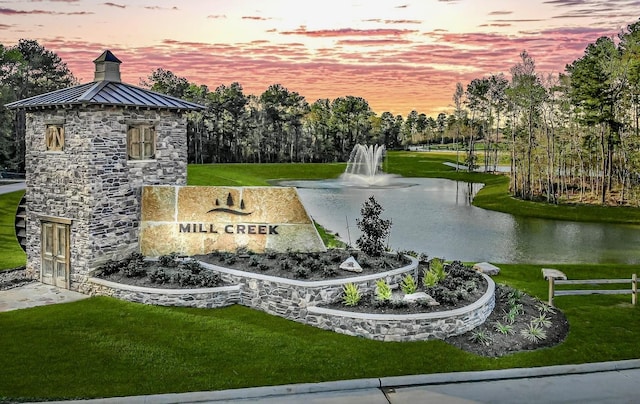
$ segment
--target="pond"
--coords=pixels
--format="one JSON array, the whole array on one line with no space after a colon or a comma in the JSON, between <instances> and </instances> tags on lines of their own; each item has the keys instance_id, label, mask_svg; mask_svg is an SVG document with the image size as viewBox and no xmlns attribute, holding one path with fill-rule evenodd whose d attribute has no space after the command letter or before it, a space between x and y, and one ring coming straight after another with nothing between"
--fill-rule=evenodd
<instances>
[{"instance_id":1,"label":"pond","mask_svg":"<svg viewBox=\"0 0 640 404\"><path fill-rule=\"evenodd\" d=\"M504 263L640 263L640 226L562 221L517 217L508 214L481 209L471 205L472 198L481 188L483 184L473 184L442 179L401 178L404 186L381 188L342 187L339 183L330 181L287 181L278 183L284 186L296 186L301 199L310 215L327 229L338 234L340 239L353 245L360 234L355 221L360 217L360 207L372 194L384 209L383 218L391 219L393 223L387 245L394 250L413 250L427 255L452 260Z\"/></svg>"}]
</instances>

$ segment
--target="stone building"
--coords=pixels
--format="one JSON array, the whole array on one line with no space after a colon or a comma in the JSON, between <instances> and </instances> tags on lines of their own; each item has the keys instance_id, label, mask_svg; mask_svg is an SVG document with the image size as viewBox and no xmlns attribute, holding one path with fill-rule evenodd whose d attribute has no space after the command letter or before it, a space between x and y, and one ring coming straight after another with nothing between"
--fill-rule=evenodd
<instances>
[{"instance_id":1,"label":"stone building","mask_svg":"<svg viewBox=\"0 0 640 404\"><path fill-rule=\"evenodd\" d=\"M120 77L120 61L109 51L105 51L95 62L95 77L93 82L56 91L8 104L8 109L26 109L26 204L27 208L26 235L27 275L46 283L77 291L92 270L108 259L117 259L139 250L140 197L142 185L185 185L187 176L187 148L185 112L202 109L199 105L123 83Z\"/></svg>"}]
</instances>

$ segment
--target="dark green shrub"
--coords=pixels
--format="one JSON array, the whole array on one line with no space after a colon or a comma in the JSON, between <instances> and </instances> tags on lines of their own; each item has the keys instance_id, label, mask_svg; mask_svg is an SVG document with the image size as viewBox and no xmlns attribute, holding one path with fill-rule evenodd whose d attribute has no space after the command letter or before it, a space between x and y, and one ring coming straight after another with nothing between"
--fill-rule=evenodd
<instances>
[{"instance_id":1,"label":"dark green shrub","mask_svg":"<svg viewBox=\"0 0 640 404\"><path fill-rule=\"evenodd\" d=\"M212 271L204 270L206 271L202 271L194 280L198 284L193 286L211 287L216 287L221 283L221 279L219 274Z\"/></svg>"},{"instance_id":2,"label":"dark green shrub","mask_svg":"<svg viewBox=\"0 0 640 404\"><path fill-rule=\"evenodd\" d=\"M381 256L385 250L383 242L388 236L392 224L391 220L382 219L379 215L383 212L383 208L379 205L374 196L370 196L368 200L364 202L360 212L362 217L356 220L356 224L363 234L356 241L356 245L365 253L371 256Z\"/></svg>"},{"instance_id":3,"label":"dark green shrub","mask_svg":"<svg viewBox=\"0 0 640 404\"><path fill-rule=\"evenodd\" d=\"M329 278L333 277L337 275L337 271L335 267L330 265L323 267L322 272L324 277Z\"/></svg>"},{"instance_id":4,"label":"dark green shrub","mask_svg":"<svg viewBox=\"0 0 640 404\"><path fill-rule=\"evenodd\" d=\"M258 265L258 269L262 270L260 271L265 271L269 270L269 265L268 265L264 263L259 263Z\"/></svg>"},{"instance_id":5,"label":"dark green shrub","mask_svg":"<svg viewBox=\"0 0 640 404\"><path fill-rule=\"evenodd\" d=\"M124 275L128 277L141 277L146 274L146 270L143 256L139 253L132 253L126 261L126 265L123 270Z\"/></svg>"},{"instance_id":6,"label":"dark green shrub","mask_svg":"<svg viewBox=\"0 0 640 404\"><path fill-rule=\"evenodd\" d=\"M318 272L322 271L323 267L321 262L319 260L311 259L312 260L308 260L305 264L308 269L313 272Z\"/></svg>"},{"instance_id":7,"label":"dark green shrub","mask_svg":"<svg viewBox=\"0 0 640 404\"><path fill-rule=\"evenodd\" d=\"M203 270L203 268L200 263L197 260L191 259L180 263L179 267L192 273L197 275L198 274Z\"/></svg>"},{"instance_id":8,"label":"dark green shrub","mask_svg":"<svg viewBox=\"0 0 640 404\"><path fill-rule=\"evenodd\" d=\"M309 269L299 266L295 268L294 273L294 277L297 278L305 279L309 277L310 273Z\"/></svg>"},{"instance_id":9,"label":"dark green shrub","mask_svg":"<svg viewBox=\"0 0 640 404\"><path fill-rule=\"evenodd\" d=\"M98 269L97 274L99 275L108 276L114 274L118 272L123 268L125 264L121 261L119 261L109 260L100 267Z\"/></svg>"},{"instance_id":10,"label":"dark green shrub","mask_svg":"<svg viewBox=\"0 0 640 404\"><path fill-rule=\"evenodd\" d=\"M310 273L309 269L304 267L296 267L293 272L293 276L300 279L305 279L309 277L309 273Z\"/></svg>"},{"instance_id":11,"label":"dark green shrub","mask_svg":"<svg viewBox=\"0 0 640 404\"><path fill-rule=\"evenodd\" d=\"M389 303L392 308L403 308L408 307L409 303L403 300L395 299L397 300L390 300Z\"/></svg>"},{"instance_id":12,"label":"dark green shrub","mask_svg":"<svg viewBox=\"0 0 640 404\"><path fill-rule=\"evenodd\" d=\"M372 268L373 265L371 260L364 256L358 261L358 262L363 269L368 269Z\"/></svg>"},{"instance_id":13,"label":"dark green shrub","mask_svg":"<svg viewBox=\"0 0 640 404\"><path fill-rule=\"evenodd\" d=\"M162 268L155 268L148 274L149 278L153 283L162 284L167 283L171 280L171 276Z\"/></svg>"},{"instance_id":14,"label":"dark green shrub","mask_svg":"<svg viewBox=\"0 0 640 404\"><path fill-rule=\"evenodd\" d=\"M190 286L194 286L197 282L197 277L189 271L182 268L179 268L171 277L173 282L178 283L181 287Z\"/></svg>"},{"instance_id":15,"label":"dark green shrub","mask_svg":"<svg viewBox=\"0 0 640 404\"><path fill-rule=\"evenodd\" d=\"M426 289L426 293L428 294L439 303L442 305L455 305L458 301L458 295L455 290L451 290L445 287L440 284L436 285L436 286Z\"/></svg>"},{"instance_id":16,"label":"dark green shrub","mask_svg":"<svg viewBox=\"0 0 640 404\"><path fill-rule=\"evenodd\" d=\"M293 263L287 259L280 262L280 268L283 270L289 270L293 268Z\"/></svg>"},{"instance_id":17,"label":"dark green shrub","mask_svg":"<svg viewBox=\"0 0 640 404\"><path fill-rule=\"evenodd\" d=\"M172 254L164 255L160 256L158 260L159 264L164 267L171 268L177 267L179 265L179 261L177 259L179 254L175 253L170 253Z\"/></svg>"}]
</instances>

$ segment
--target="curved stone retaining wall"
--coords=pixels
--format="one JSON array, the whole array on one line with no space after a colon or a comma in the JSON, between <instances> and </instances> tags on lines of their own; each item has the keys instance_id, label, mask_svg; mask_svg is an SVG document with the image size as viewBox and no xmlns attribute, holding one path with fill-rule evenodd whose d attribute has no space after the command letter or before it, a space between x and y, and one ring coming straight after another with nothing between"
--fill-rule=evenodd
<instances>
[{"instance_id":1,"label":"curved stone retaining wall","mask_svg":"<svg viewBox=\"0 0 640 404\"><path fill-rule=\"evenodd\" d=\"M350 283L357 284L362 294L375 291L376 281L383 279L391 285L400 283L403 277L417 269L418 262L415 258L409 257L412 261L409 265L393 270L369 275L346 278L317 281L301 281L236 270L201 262L201 266L218 272L225 283L242 285L241 292L241 304L296 321L301 322L306 322L307 308L315 305L335 302L342 298L344 285Z\"/></svg>"},{"instance_id":2,"label":"curved stone retaining wall","mask_svg":"<svg viewBox=\"0 0 640 404\"><path fill-rule=\"evenodd\" d=\"M418 261L411 257L411 263L404 267L377 274L319 281L301 281L236 270L201 262L202 266L218 272L223 281L234 286L214 288L184 289L161 289L141 287L116 283L97 278L90 278L82 287L82 293L109 296L132 302L168 306L211 308L240 304L299 322L344 334L385 341L412 341L443 338L464 333L483 323L491 313L495 304L495 284L492 279L483 274L488 286L484 295L471 305L450 311L405 315L388 315L359 313L323 308L316 305L336 302L342 298L344 284L355 283L363 294L375 291L376 281L383 279L390 285L399 284L405 275L417 271Z\"/></svg>"},{"instance_id":3,"label":"curved stone retaining wall","mask_svg":"<svg viewBox=\"0 0 640 404\"><path fill-rule=\"evenodd\" d=\"M495 306L495 284L491 278L482 274L488 284L487 291L479 300L468 306L453 310L437 312L406 315L368 314L329 309L321 307L309 307L305 323L310 325L340 333L377 340L390 341L412 341L432 339L442 339L469 331L485 322Z\"/></svg>"},{"instance_id":4,"label":"curved stone retaining wall","mask_svg":"<svg viewBox=\"0 0 640 404\"><path fill-rule=\"evenodd\" d=\"M224 287L206 288L186 289L166 289L142 287L112 282L97 278L89 278L87 282L82 286L82 293L88 294L94 296L108 296L132 302L164 306L193 307L200 308L217 308L239 303L241 285L237 285Z\"/></svg>"}]
</instances>

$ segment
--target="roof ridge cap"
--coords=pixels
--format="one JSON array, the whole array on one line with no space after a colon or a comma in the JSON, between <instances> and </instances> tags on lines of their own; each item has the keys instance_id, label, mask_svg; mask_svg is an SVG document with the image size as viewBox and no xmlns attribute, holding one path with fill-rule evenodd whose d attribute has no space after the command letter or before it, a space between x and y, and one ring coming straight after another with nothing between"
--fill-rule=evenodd
<instances>
[{"instance_id":1,"label":"roof ridge cap","mask_svg":"<svg viewBox=\"0 0 640 404\"><path fill-rule=\"evenodd\" d=\"M110 82L106 81L99 81L97 82L93 82L94 84L78 98L78 101L83 102L88 102Z\"/></svg>"}]
</instances>

